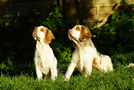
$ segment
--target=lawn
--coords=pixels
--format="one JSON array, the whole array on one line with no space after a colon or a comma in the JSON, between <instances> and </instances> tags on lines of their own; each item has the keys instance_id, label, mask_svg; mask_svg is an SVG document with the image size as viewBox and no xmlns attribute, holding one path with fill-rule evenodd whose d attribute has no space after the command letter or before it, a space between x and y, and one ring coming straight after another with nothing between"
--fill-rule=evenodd
<instances>
[{"instance_id":1,"label":"lawn","mask_svg":"<svg viewBox=\"0 0 134 90\"><path fill-rule=\"evenodd\" d=\"M76 71L78 73L73 73L69 82L64 82L63 77L64 74L60 74L54 83L49 77L45 77L43 80L39 81L36 79L34 73L29 74L27 73L21 73L18 75L1 74L3 73L1 71L0 82L0 89L3 90L57 90L57 89L61 90L65 89L68 90L72 89L81 90L88 90L86 89L95 90L134 90L134 68L124 68L124 66L120 64L118 64L114 69L114 71L110 73L105 73L99 72L95 70L93 70L92 75L87 78L82 77L80 73Z\"/></svg>"}]
</instances>

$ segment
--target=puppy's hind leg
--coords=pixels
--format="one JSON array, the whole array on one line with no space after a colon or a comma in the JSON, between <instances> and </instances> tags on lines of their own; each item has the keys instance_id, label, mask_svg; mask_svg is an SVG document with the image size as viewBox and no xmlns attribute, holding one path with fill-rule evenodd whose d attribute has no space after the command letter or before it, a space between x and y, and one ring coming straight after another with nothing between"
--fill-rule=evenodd
<instances>
[{"instance_id":1,"label":"puppy's hind leg","mask_svg":"<svg viewBox=\"0 0 134 90\"><path fill-rule=\"evenodd\" d=\"M93 60L93 66L96 70L101 71L102 71L102 68L100 62L98 61L101 61L97 59L97 58L96 56Z\"/></svg>"}]
</instances>

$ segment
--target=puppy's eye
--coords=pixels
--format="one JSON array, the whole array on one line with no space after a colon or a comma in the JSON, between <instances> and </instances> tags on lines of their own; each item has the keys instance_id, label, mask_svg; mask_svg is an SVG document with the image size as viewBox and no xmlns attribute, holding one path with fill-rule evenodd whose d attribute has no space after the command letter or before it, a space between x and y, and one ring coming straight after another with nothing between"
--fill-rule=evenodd
<instances>
[{"instance_id":1,"label":"puppy's eye","mask_svg":"<svg viewBox=\"0 0 134 90\"><path fill-rule=\"evenodd\" d=\"M80 29L80 27L76 27L76 30L79 31Z\"/></svg>"},{"instance_id":2,"label":"puppy's eye","mask_svg":"<svg viewBox=\"0 0 134 90\"><path fill-rule=\"evenodd\" d=\"M43 32L45 30L41 28L40 31Z\"/></svg>"}]
</instances>

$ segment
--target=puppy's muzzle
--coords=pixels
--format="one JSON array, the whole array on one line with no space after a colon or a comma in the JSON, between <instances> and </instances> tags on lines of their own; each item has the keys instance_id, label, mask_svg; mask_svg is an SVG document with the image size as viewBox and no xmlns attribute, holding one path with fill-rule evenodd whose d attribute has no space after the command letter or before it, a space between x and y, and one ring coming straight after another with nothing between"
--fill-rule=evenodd
<instances>
[{"instance_id":1,"label":"puppy's muzzle","mask_svg":"<svg viewBox=\"0 0 134 90\"><path fill-rule=\"evenodd\" d=\"M39 41L40 39L34 32L33 37L34 39Z\"/></svg>"}]
</instances>

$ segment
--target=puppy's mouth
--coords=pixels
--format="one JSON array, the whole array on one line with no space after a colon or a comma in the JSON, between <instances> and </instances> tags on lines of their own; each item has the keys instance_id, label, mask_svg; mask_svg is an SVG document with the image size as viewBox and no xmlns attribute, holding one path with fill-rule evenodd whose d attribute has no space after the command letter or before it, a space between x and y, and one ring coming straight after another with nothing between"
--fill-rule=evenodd
<instances>
[{"instance_id":1,"label":"puppy's mouth","mask_svg":"<svg viewBox=\"0 0 134 90\"><path fill-rule=\"evenodd\" d=\"M75 37L73 37L69 32L68 35L69 39L73 41L78 48L81 48L81 45L79 40Z\"/></svg>"},{"instance_id":2,"label":"puppy's mouth","mask_svg":"<svg viewBox=\"0 0 134 90\"><path fill-rule=\"evenodd\" d=\"M68 35L69 39L73 41L78 41L76 42L80 41L76 39L78 38L72 36L69 32Z\"/></svg>"},{"instance_id":3,"label":"puppy's mouth","mask_svg":"<svg viewBox=\"0 0 134 90\"><path fill-rule=\"evenodd\" d=\"M68 36L70 40L74 40L72 39L76 40L75 36L74 38L69 32L68 35Z\"/></svg>"},{"instance_id":4,"label":"puppy's mouth","mask_svg":"<svg viewBox=\"0 0 134 90\"><path fill-rule=\"evenodd\" d=\"M34 33L33 38L38 41L40 40L40 37L39 37L35 34Z\"/></svg>"}]
</instances>

